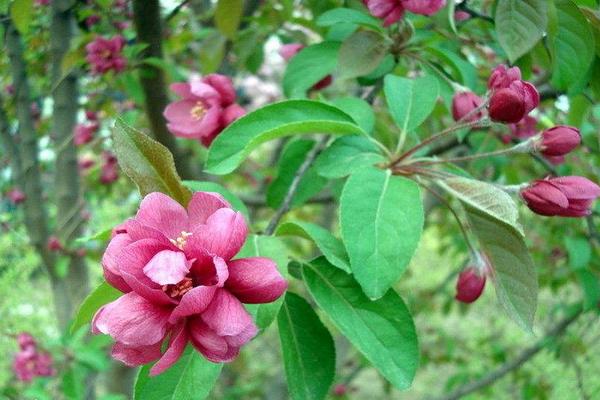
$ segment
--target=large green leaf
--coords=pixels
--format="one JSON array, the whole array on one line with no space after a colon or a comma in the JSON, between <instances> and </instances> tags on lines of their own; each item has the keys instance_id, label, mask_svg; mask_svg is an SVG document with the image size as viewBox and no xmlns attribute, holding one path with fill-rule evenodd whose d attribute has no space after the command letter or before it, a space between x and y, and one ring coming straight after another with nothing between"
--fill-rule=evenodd
<instances>
[{"instance_id":1,"label":"large green leaf","mask_svg":"<svg viewBox=\"0 0 600 400\"><path fill-rule=\"evenodd\" d=\"M173 157L167 148L143 133L129 126L122 119L117 119L113 132L114 148L121 168L136 184L142 196L152 192L161 192L168 195L186 207L191 197L191 192L182 184L175 168Z\"/></svg>"},{"instance_id":2,"label":"large green leaf","mask_svg":"<svg viewBox=\"0 0 600 400\"><path fill-rule=\"evenodd\" d=\"M522 233L514 227L496 218L492 215L472 207L465 203L465 208L470 225L491 265L492 271L492 279L496 289L497 296L501 304L508 314L519 326L528 331L532 331L537 302L538 285L535 267L527 249Z\"/></svg>"},{"instance_id":3,"label":"large green leaf","mask_svg":"<svg viewBox=\"0 0 600 400\"><path fill-rule=\"evenodd\" d=\"M234 171L250 152L264 142L277 138L297 134L315 133L336 134L365 134L349 115L335 107L321 102L306 100L288 100L263 107L239 119L225 129L215 140L211 145L206 163L207 172L215 174L226 174Z\"/></svg>"},{"instance_id":4,"label":"large green leaf","mask_svg":"<svg viewBox=\"0 0 600 400\"><path fill-rule=\"evenodd\" d=\"M322 257L308 264L304 264L302 268L303 278L312 296L320 308L325 312L340 331L381 373L387 380L399 389L407 389L411 384L417 368L419 357L417 338L412 318L405 304L395 291L391 290L378 300L372 301L365 296L356 281L349 275L331 265Z\"/></svg>"},{"instance_id":5,"label":"large green leaf","mask_svg":"<svg viewBox=\"0 0 600 400\"><path fill-rule=\"evenodd\" d=\"M332 101L332 104L352 117L355 122L366 132L370 134L373 131L375 123L375 116L371 105L361 98L348 96L350 97L345 97L337 98Z\"/></svg>"},{"instance_id":6,"label":"large green leaf","mask_svg":"<svg viewBox=\"0 0 600 400\"><path fill-rule=\"evenodd\" d=\"M341 44L338 42L327 41L306 47L292 58L287 66L283 80L283 88L285 95L289 98L297 98L306 96L306 92L321 80L334 71L338 63L338 54Z\"/></svg>"},{"instance_id":7,"label":"large green leaf","mask_svg":"<svg viewBox=\"0 0 600 400\"><path fill-rule=\"evenodd\" d=\"M288 292L278 315L278 327L290 397L295 400L320 400L325 398L333 381L335 370L335 351L333 339L312 308L304 299L295 294Z\"/></svg>"},{"instance_id":8,"label":"large green leaf","mask_svg":"<svg viewBox=\"0 0 600 400\"><path fill-rule=\"evenodd\" d=\"M343 42L339 52L338 69L340 79L354 78L366 75L375 70L388 52L388 47L385 41L385 37L380 33L368 30L354 32Z\"/></svg>"},{"instance_id":9,"label":"large green leaf","mask_svg":"<svg viewBox=\"0 0 600 400\"><path fill-rule=\"evenodd\" d=\"M213 363L207 360L190 346L188 347L177 363L159 375L151 378L148 374L152 365L149 364L141 368L137 376L134 388L134 400L201 400L207 398L220 374L222 368L222 364Z\"/></svg>"},{"instance_id":10,"label":"large green leaf","mask_svg":"<svg viewBox=\"0 0 600 400\"><path fill-rule=\"evenodd\" d=\"M381 163L385 161L385 157L379 153L377 146L366 137L362 136L345 136L337 139L326 149L320 154L315 162L315 166L319 175L329 178L340 178L349 175L355 170Z\"/></svg>"},{"instance_id":11,"label":"large green leaf","mask_svg":"<svg viewBox=\"0 0 600 400\"><path fill-rule=\"evenodd\" d=\"M342 241L335 237L326 229L318 225L302 221L295 221L282 224L277 228L276 235L280 236L287 235L292 235L304 238L313 241L317 247L322 253L325 258L333 265L349 273L351 272L347 253Z\"/></svg>"},{"instance_id":12,"label":"large green leaf","mask_svg":"<svg viewBox=\"0 0 600 400\"><path fill-rule=\"evenodd\" d=\"M373 299L382 297L405 270L419 242L424 222L424 213L419 188L415 182L406 178L392 175L389 170L382 170L370 167L358 170L349 177L342 192L340 208L340 221L343 240L349 255L353 273L367 295Z\"/></svg>"},{"instance_id":13,"label":"large green leaf","mask_svg":"<svg viewBox=\"0 0 600 400\"><path fill-rule=\"evenodd\" d=\"M410 79L392 75L386 75L384 82L384 91L390 112L396 124L405 132L409 132L413 131L422 124L434 109L439 93L439 85L437 80L432 76L427 76L415 79Z\"/></svg>"},{"instance_id":14,"label":"large green leaf","mask_svg":"<svg viewBox=\"0 0 600 400\"><path fill-rule=\"evenodd\" d=\"M210 192L215 192L221 194L231 205L233 209L242 213L246 218L249 222L250 215L248 210L245 204L235 195L226 188L218 183L209 181L183 181L183 184L188 188L195 192L199 191Z\"/></svg>"},{"instance_id":15,"label":"large green leaf","mask_svg":"<svg viewBox=\"0 0 600 400\"><path fill-rule=\"evenodd\" d=\"M18 31L22 34L26 34L31 26L33 10L34 9L33 0L14 0L11 5L10 10L11 18L14 25Z\"/></svg>"},{"instance_id":16,"label":"large green leaf","mask_svg":"<svg viewBox=\"0 0 600 400\"><path fill-rule=\"evenodd\" d=\"M243 0L219 0L216 7L215 14L215 24L218 30L225 36L231 39L235 37L243 12L244 4Z\"/></svg>"},{"instance_id":17,"label":"large green leaf","mask_svg":"<svg viewBox=\"0 0 600 400\"><path fill-rule=\"evenodd\" d=\"M552 84L559 90L571 89L574 84L579 82L589 69L594 58L595 47L593 32L586 18L571 0L554 0L556 12L556 25L550 32L550 46L553 58L553 67Z\"/></svg>"},{"instance_id":18,"label":"large green leaf","mask_svg":"<svg viewBox=\"0 0 600 400\"><path fill-rule=\"evenodd\" d=\"M266 257L275 261L280 272L285 277L287 277L288 252L286 247L280 238L271 236L257 235L249 235L243 247L240 252L235 258L257 257ZM273 321L277 315L283 301L283 297L274 302L265 304L249 304L245 305L248 311L254 316L257 326L262 330L266 329Z\"/></svg>"},{"instance_id":19,"label":"large green leaf","mask_svg":"<svg viewBox=\"0 0 600 400\"><path fill-rule=\"evenodd\" d=\"M272 181L267 190L266 196L267 204L273 208L278 208L283 202L286 196L298 170L304 162L308 153L315 147L316 143L314 140L310 140L300 139L287 144L282 153L278 163L279 167L277 177ZM320 192L327 183L326 179L318 175L315 167L311 166L306 172L302 178L292 199L291 207L296 207L302 205L312 197Z\"/></svg>"},{"instance_id":20,"label":"large green leaf","mask_svg":"<svg viewBox=\"0 0 600 400\"><path fill-rule=\"evenodd\" d=\"M115 300L123 294L118 290L109 285L107 282L103 282L86 297L80 306L71 325L70 330L71 334L75 332L85 325L90 323L95 313L104 305Z\"/></svg>"},{"instance_id":21,"label":"large green leaf","mask_svg":"<svg viewBox=\"0 0 600 400\"><path fill-rule=\"evenodd\" d=\"M328 11L319 16L316 22L318 26L329 27L338 24L352 24L364 26L381 31L383 31L381 24L381 20L363 12L348 8L336 8Z\"/></svg>"},{"instance_id":22,"label":"large green leaf","mask_svg":"<svg viewBox=\"0 0 600 400\"><path fill-rule=\"evenodd\" d=\"M541 39L545 31L548 20L548 0L499 0L497 4L495 19L495 24L499 42L507 54L512 63L532 49L537 42Z\"/></svg>"}]
</instances>

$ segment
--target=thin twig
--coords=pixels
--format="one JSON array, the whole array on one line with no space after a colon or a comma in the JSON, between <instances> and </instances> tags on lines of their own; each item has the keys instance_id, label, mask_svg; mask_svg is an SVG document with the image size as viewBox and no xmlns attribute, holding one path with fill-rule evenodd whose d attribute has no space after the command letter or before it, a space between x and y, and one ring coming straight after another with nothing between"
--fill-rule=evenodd
<instances>
[{"instance_id":1,"label":"thin twig","mask_svg":"<svg viewBox=\"0 0 600 400\"><path fill-rule=\"evenodd\" d=\"M165 18L165 23L169 21L175 17L181 10L183 7L187 5L190 1L191 0L184 0L174 8Z\"/></svg>"},{"instance_id":2,"label":"thin twig","mask_svg":"<svg viewBox=\"0 0 600 400\"><path fill-rule=\"evenodd\" d=\"M265 231L265 235L272 235L280 221L286 212L290 210L292 201L302 179L318 155L324 148L326 145L328 140L328 136L323 136L315 145L307 155L306 158L296 173L281 205L276 212Z\"/></svg>"}]
</instances>

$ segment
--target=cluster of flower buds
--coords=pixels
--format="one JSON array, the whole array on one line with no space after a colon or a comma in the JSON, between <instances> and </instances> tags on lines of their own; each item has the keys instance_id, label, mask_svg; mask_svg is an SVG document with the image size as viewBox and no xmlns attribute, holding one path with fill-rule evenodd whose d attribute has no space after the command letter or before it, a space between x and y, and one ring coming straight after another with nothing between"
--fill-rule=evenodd
<instances>
[{"instance_id":1,"label":"cluster of flower buds","mask_svg":"<svg viewBox=\"0 0 600 400\"><path fill-rule=\"evenodd\" d=\"M483 110L481 108L484 103L483 99L474 93L469 91L457 93L453 98L452 105L452 114L455 121L468 122L475 122L481 120L484 116Z\"/></svg>"},{"instance_id":2,"label":"cluster of flower buds","mask_svg":"<svg viewBox=\"0 0 600 400\"><path fill-rule=\"evenodd\" d=\"M495 68L490 77L488 83L488 88L491 94L488 110L490 117L493 121L507 123L518 123L534 109L538 106L540 101L539 94L534 85L521 79L521 70L517 67L508 68L504 65L500 65Z\"/></svg>"},{"instance_id":3,"label":"cluster of flower buds","mask_svg":"<svg viewBox=\"0 0 600 400\"><path fill-rule=\"evenodd\" d=\"M405 11L428 16L433 15L446 5L446 0L363 0L363 4L367 7L370 13L374 16L383 20L384 26L388 26L400 20L404 15Z\"/></svg>"},{"instance_id":4,"label":"cluster of flower buds","mask_svg":"<svg viewBox=\"0 0 600 400\"><path fill-rule=\"evenodd\" d=\"M120 72L124 70L126 66L126 60L122 53L125 43L124 36L118 35L110 39L108 39L101 37L97 37L91 42L86 45L86 60L90 65L93 74L98 75L104 74L111 70L115 72Z\"/></svg>"},{"instance_id":5,"label":"cluster of flower buds","mask_svg":"<svg viewBox=\"0 0 600 400\"><path fill-rule=\"evenodd\" d=\"M13 362L13 371L19 381L26 382L31 382L35 377L42 376L46 377L55 375L55 371L52 365L53 361L52 357L49 353L39 350L35 339L28 333L23 332L17 336L17 340L20 350L15 356Z\"/></svg>"},{"instance_id":6,"label":"cluster of flower buds","mask_svg":"<svg viewBox=\"0 0 600 400\"><path fill-rule=\"evenodd\" d=\"M455 299L463 303L474 303L481 295L485 287L487 273L490 269L489 264L486 260L485 256L480 254L476 254L468 265L459 275L456 285L456 292Z\"/></svg>"},{"instance_id":7,"label":"cluster of flower buds","mask_svg":"<svg viewBox=\"0 0 600 400\"><path fill-rule=\"evenodd\" d=\"M279 54L286 61L290 60L303 49L305 48L305 44L297 43L284 44L279 50ZM311 88L314 90L322 90L326 88L332 84L333 80L332 75L328 75L322 79L318 82Z\"/></svg>"},{"instance_id":8,"label":"cluster of flower buds","mask_svg":"<svg viewBox=\"0 0 600 400\"><path fill-rule=\"evenodd\" d=\"M593 201L600 196L600 188L598 185L586 178L577 176L564 176L566 177L549 178L535 181L526 188L521 191L521 196L531 210L539 215L548 216L577 217L584 217L590 215Z\"/></svg>"},{"instance_id":9,"label":"cluster of flower buds","mask_svg":"<svg viewBox=\"0 0 600 400\"><path fill-rule=\"evenodd\" d=\"M204 77L193 75L188 82L171 84L170 89L183 99L169 104L164 111L164 115L167 120L167 126L171 133L180 137L199 140L204 146L208 147L221 131L234 121L245 114L245 109L236 103L236 93L230 78L224 75L216 74L211 74Z\"/></svg>"}]
</instances>

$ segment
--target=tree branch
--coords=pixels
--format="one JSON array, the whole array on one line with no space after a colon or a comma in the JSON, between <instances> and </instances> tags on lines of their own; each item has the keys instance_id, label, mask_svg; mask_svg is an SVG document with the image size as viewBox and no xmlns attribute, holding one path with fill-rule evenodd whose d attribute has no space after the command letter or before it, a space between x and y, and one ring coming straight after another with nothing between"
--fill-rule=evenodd
<instances>
[{"instance_id":1,"label":"tree branch","mask_svg":"<svg viewBox=\"0 0 600 400\"><path fill-rule=\"evenodd\" d=\"M292 201L302 179L316 158L326 145L328 140L328 136L323 136L315 145L307 155L306 158L296 173L282 203L269 223L265 231L265 235L272 235L280 221L287 211L289 211L291 206Z\"/></svg>"},{"instance_id":2,"label":"tree branch","mask_svg":"<svg viewBox=\"0 0 600 400\"><path fill-rule=\"evenodd\" d=\"M180 150L173 135L168 131L164 117L163 112L169 102L164 75L161 69L153 65L142 63L140 67L140 81L144 93L146 114L151 127L151 131L156 140L168 148L174 156L175 163L180 176L184 179L192 179L193 175L187 155ZM133 3L135 28L139 42L149 44L143 53L143 58L163 58L162 45L162 25L159 0L134 0Z\"/></svg>"},{"instance_id":3,"label":"tree branch","mask_svg":"<svg viewBox=\"0 0 600 400\"><path fill-rule=\"evenodd\" d=\"M578 304L577 308L566 316L546 333L544 337L539 340L532 346L522 351L515 359L511 360L488 374L482 378L461 387L447 395L438 398L435 400L457 400L462 397L482 389L494 383L509 373L519 368L545 348L549 341L562 335L571 324L576 321L583 312L582 306Z\"/></svg>"}]
</instances>

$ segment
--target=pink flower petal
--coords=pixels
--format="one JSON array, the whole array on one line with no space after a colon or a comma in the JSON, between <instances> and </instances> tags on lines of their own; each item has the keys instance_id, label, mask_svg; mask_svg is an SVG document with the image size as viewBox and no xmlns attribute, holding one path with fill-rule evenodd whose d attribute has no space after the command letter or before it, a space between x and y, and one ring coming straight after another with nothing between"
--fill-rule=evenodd
<instances>
[{"instance_id":1,"label":"pink flower petal","mask_svg":"<svg viewBox=\"0 0 600 400\"><path fill-rule=\"evenodd\" d=\"M210 74L201 79L212 87L219 93L221 100L221 106L227 106L231 104L235 101L236 97L235 89L231 80L228 76L223 75L219 74Z\"/></svg>"},{"instance_id":2,"label":"pink flower petal","mask_svg":"<svg viewBox=\"0 0 600 400\"><path fill-rule=\"evenodd\" d=\"M206 225L201 225L194 230L192 235L188 238L186 246L186 254L189 250L188 258L192 253L194 258L196 258L195 253L207 253L219 256L227 261L238 253L246 239L247 233L247 227L243 215L228 208L221 208L211 215L208 219Z\"/></svg>"},{"instance_id":3,"label":"pink flower petal","mask_svg":"<svg viewBox=\"0 0 600 400\"><path fill-rule=\"evenodd\" d=\"M152 228L154 228L161 232L170 239L175 239L180 236L181 232L188 230L188 220L186 210L177 202L165 194L155 192L147 195L142 201L138 212L135 218L137 221Z\"/></svg>"},{"instance_id":4,"label":"pink flower petal","mask_svg":"<svg viewBox=\"0 0 600 400\"><path fill-rule=\"evenodd\" d=\"M183 280L189 272L192 263L188 261L184 253L180 251L163 250L155 254L152 258L143 268L144 274L150 278L154 282L161 285L176 284Z\"/></svg>"},{"instance_id":5,"label":"pink flower petal","mask_svg":"<svg viewBox=\"0 0 600 400\"><path fill-rule=\"evenodd\" d=\"M185 349L188 339L186 328L184 322L178 326L174 328L171 337L168 348L157 363L151 368L149 375L151 376L155 376L163 372L178 361Z\"/></svg>"},{"instance_id":6,"label":"pink flower petal","mask_svg":"<svg viewBox=\"0 0 600 400\"><path fill-rule=\"evenodd\" d=\"M279 272L276 265L271 259L258 257L234 260L228 263L229 271L229 278L226 283L226 289L228 290L243 303L268 303L276 300L284 293L287 288L287 282Z\"/></svg>"},{"instance_id":7,"label":"pink flower petal","mask_svg":"<svg viewBox=\"0 0 600 400\"><path fill-rule=\"evenodd\" d=\"M202 313L205 310L212 300L217 289L215 286L197 286L183 295L178 305L174 309L170 316L169 321L172 324L177 323L179 319L189 316Z\"/></svg>"},{"instance_id":8,"label":"pink flower petal","mask_svg":"<svg viewBox=\"0 0 600 400\"><path fill-rule=\"evenodd\" d=\"M258 334L258 329L254 323L253 324L248 325L244 330L237 335L233 336L226 336L224 337L230 347L235 347L239 348L248 342Z\"/></svg>"},{"instance_id":9,"label":"pink flower petal","mask_svg":"<svg viewBox=\"0 0 600 400\"><path fill-rule=\"evenodd\" d=\"M190 320L188 327L191 341L194 347L210 361L215 362L225 362L230 361L237 356L237 352L230 351L230 347L225 339L218 335L212 330L199 318L194 318Z\"/></svg>"},{"instance_id":10,"label":"pink flower petal","mask_svg":"<svg viewBox=\"0 0 600 400\"><path fill-rule=\"evenodd\" d=\"M146 346L128 346L117 341L113 346L111 354L113 358L122 362L128 366L133 367L146 364L156 360L161 357L161 343L160 341L154 344Z\"/></svg>"},{"instance_id":11,"label":"pink flower petal","mask_svg":"<svg viewBox=\"0 0 600 400\"><path fill-rule=\"evenodd\" d=\"M239 300L225 289L218 289L212 301L205 311L201 315L202 320L217 334L221 336L233 336L242 333L248 326L253 323L252 319Z\"/></svg>"},{"instance_id":12,"label":"pink flower petal","mask_svg":"<svg viewBox=\"0 0 600 400\"><path fill-rule=\"evenodd\" d=\"M165 336L168 324L168 319L170 312L168 308L155 305L132 291L122 296L118 299L102 307L95 315L93 321L94 331L98 331L111 336L117 341L129 346L145 346L154 344L161 341Z\"/></svg>"},{"instance_id":13,"label":"pink flower petal","mask_svg":"<svg viewBox=\"0 0 600 400\"><path fill-rule=\"evenodd\" d=\"M208 192L197 192L193 194L192 198L187 207L187 210L189 218L189 227L192 232L198 225L205 224L208 218L220 208L231 208L230 204L218 193Z\"/></svg>"},{"instance_id":14,"label":"pink flower petal","mask_svg":"<svg viewBox=\"0 0 600 400\"><path fill-rule=\"evenodd\" d=\"M118 259L124 247L128 246L132 241L130 237L126 232L122 234L118 234L112 238L108 245L102 258L102 264L105 278L110 285L125 293L130 292L131 288L127 284L122 277L118 265Z\"/></svg>"},{"instance_id":15,"label":"pink flower petal","mask_svg":"<svg viewBox=\"0 0 600 400\"><path fill-rule=\"evenodd\" d=\"M192 95L190 89L190 85L187 83L180 82L178 83L174 83L169 86L170 90L177 94L179 96L184 99L188 99L192 98Z\"/></svg>"},{"instance_id":16,"label":"pink flower petal","mask_svg":"<svg viewBox=\"0 0 600 400\"><path fill-rule=\"evenodd\" d=\"M165 108L163 115L170 123L179 124L194 124L199 120L193 117L193 109L198 106L198 101L194 100L183 100L171 103Z\"/></svg>"},{"instance_id":17,"label":"pink flower petal","mask_svg":"<svg viewBox=\"0 0 600 400\"><path fill-rule=\"evenodd\" d=\"M223 287L229 276L227 263L221 258L217 256L211 256L207 254L206 255L198 258L196 260L192 266L191 271L193 276L196 281L205 286L212 286Z\"/></svg>"}]
</instances>

